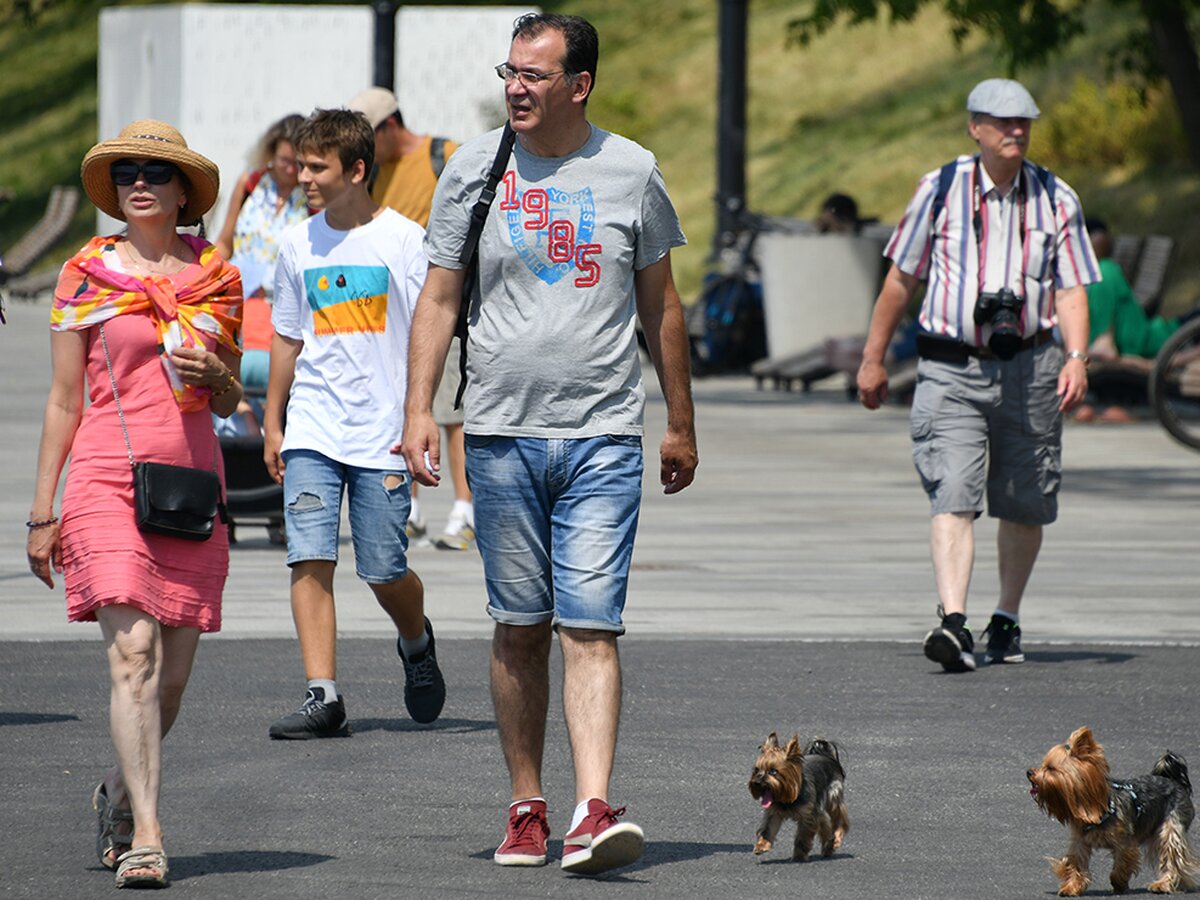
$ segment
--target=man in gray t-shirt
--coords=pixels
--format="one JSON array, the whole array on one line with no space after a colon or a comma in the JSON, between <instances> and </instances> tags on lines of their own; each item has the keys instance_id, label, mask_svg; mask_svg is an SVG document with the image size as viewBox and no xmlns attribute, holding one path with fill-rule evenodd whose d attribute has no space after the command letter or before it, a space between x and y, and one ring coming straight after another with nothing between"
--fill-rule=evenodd
<instances>
[{"instance_id":1,"label":"man in gray t-shirt","mask_svg":"<svg viewBox=\"0 0 1200 900\"><path fill-rule=\"evenodd\" d=\"M479 283L471 305L465 409L467 468L475 500L478 545L484 562L489 612L496 624L491 670L496 719L513 790L506 835L493 859L501 865L544 865L549 827L540 779L549 690L548 659L553 630L558 632L564 660L564 706L575 766L576 810L563 838L563 869L592 875L634 861L642 852L644 834L607 803L620 711L621 677L617 648L641 493L644 392L634 324L638 317L667 402L668 428L660 449L662 483L670 494L690 485L697 463L685 328L670 269L670 250L685 242L654 157L639 145L589 124L585 105L595 79L598 39L592 26L579 17L531 13L517 21L508 58L496 71L504 81L509 121L518 136L479 242ZM435 194L425 248L431 264L413 321L403 451L412 476L421 484L436 485L440 446L429 408L461 304L464 274L459 259L471 214L501 139L498 130L466 144L449 161Z\"/></svg>"}]
</instances>

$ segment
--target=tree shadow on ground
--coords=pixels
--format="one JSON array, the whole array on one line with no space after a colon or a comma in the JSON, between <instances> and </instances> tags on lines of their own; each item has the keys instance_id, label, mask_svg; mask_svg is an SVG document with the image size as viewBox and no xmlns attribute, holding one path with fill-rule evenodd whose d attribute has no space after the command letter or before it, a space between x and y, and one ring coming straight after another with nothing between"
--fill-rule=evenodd
<instances>
[{"instance_id":1,"label":"tree shadow on ground","mask_svg":"<svg viewBox=\"0 0 1200 900\"><path fill-rule=\"evenodd\" d=\"M429 724L421 724L409 719L375 718L351 719L352 732L363 733L374 731L403 732L438 731L454 734L463 734L496 730L495 720L483 720L443 718Z\"/></svg>"},{"instance_id":2,"label":"tree shadow on ground","mask_svg":"<svg viewBox=\"0 0 1200 900\"><path fill-rule=\"evenodd\" d=\"M332 855L289 851L234 851L230 852L213 852L190 856L170 856L170 878L174 882L205 875L266 872L314 866L338 858Z\"/></svg>"},{"instance_id":3,"label":"tree shadow on ground","mask_svg":"<svg viewBox=\"0 0 1200 900\"><path fill-rule=\"evenodd\" d=\"M67 714L18 712L8 712L0 711L0 726L17 725L31 725L52 724L75 721L79 721L79 716Z\"/></svg>"},{"instance_id":4,"label":"tree shadow on ground","mask_svg":"<svg viewBox=\"0 0 1200 900\"><path fill-rule=\"evenodd\" d=\"M1136 653L1098 649L1064 650L1053 649L1033 651L1026 651L1026 661L1034 663L1070 663L1090 661L1094 661L1100 664L1116 664L1128 662L1137 658Z\"/></svg>"}]
</instances>

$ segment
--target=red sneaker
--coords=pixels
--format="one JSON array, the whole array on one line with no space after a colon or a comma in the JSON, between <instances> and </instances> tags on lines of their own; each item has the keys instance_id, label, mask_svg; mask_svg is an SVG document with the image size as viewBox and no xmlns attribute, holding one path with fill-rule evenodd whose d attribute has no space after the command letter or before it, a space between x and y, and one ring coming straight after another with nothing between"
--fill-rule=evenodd
<instances>
[{"instance_id":1,"label":"red sneaker","mask_svg":"<svg viewBox=\"0 0 1200 900\"><path fill-rule=\"evenodd\" d=\"M625 813L625 807L614 810L605 801L594 798L588 801L587 814L581 824L565 836L563 844L562 870L577 874L596 874L633 863L642 855L645 841L642 829L631 822L618 823L617 818Z\"/></svg>"},{"instance_id":2,"label":"red sneaker","mask_svg":"<svg viewBox=\"0 0 1200 900\"><path fill-rule=\"evenodd\" d=\"M550 831L546 815L546 803L539 799L530 799L511 804L505 839L494 854L494 861L500 865L515 866L545 866L547 841Z\"/></svg>"}]
</instances>

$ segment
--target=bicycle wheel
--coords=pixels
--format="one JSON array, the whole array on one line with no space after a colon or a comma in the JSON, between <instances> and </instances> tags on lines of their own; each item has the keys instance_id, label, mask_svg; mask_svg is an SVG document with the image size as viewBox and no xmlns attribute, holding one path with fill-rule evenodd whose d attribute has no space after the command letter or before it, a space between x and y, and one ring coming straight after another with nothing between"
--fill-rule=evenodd
<instances>
[{"instance_id":1,"label":"bicycle wheel","mask_svg":"<svg viewBox=\"0 0 1200 900\"><path fill-rule=\"evenodd\" d=\"M1183 326L1164 344L1156 358L1149 380L1149 394L1152 407L1163 426L1172 437L1185 446L1200 452L1200 319L1196 319Z\"/></svg>"}]
</instances>

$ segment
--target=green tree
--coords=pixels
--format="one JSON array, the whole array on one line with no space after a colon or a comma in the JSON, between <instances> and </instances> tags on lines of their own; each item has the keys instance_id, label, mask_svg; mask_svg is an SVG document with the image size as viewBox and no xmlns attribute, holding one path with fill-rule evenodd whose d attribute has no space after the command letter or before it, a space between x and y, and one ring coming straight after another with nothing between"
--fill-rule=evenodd
<instances>
[{"instance_id":1,"label":"green tree","mask_svg":"<svg viewBox=\"0 0 1200 900\"><path fill-rule=\"evenodd\" d=\"M952 37L960 43L971 31L980 31L998 42L1011 72L1046 61L1052 54L1085 30L1084 3L1079 0L815 0L809 12L789 22L789 37L802 46L843 18L856 25L887 13L893 21L911 21L924 5L938 4L950 15ZM1200 0L1105 0L1114 5L1135 7L1140 11L1139 24L1132 29L1121 46L1113 50L1112 63L1148 83L1163 79L1169 83L1194 165L1200 169L1200 66L1190 20L1200 6Z\"/></svg>"}]
</instances>

